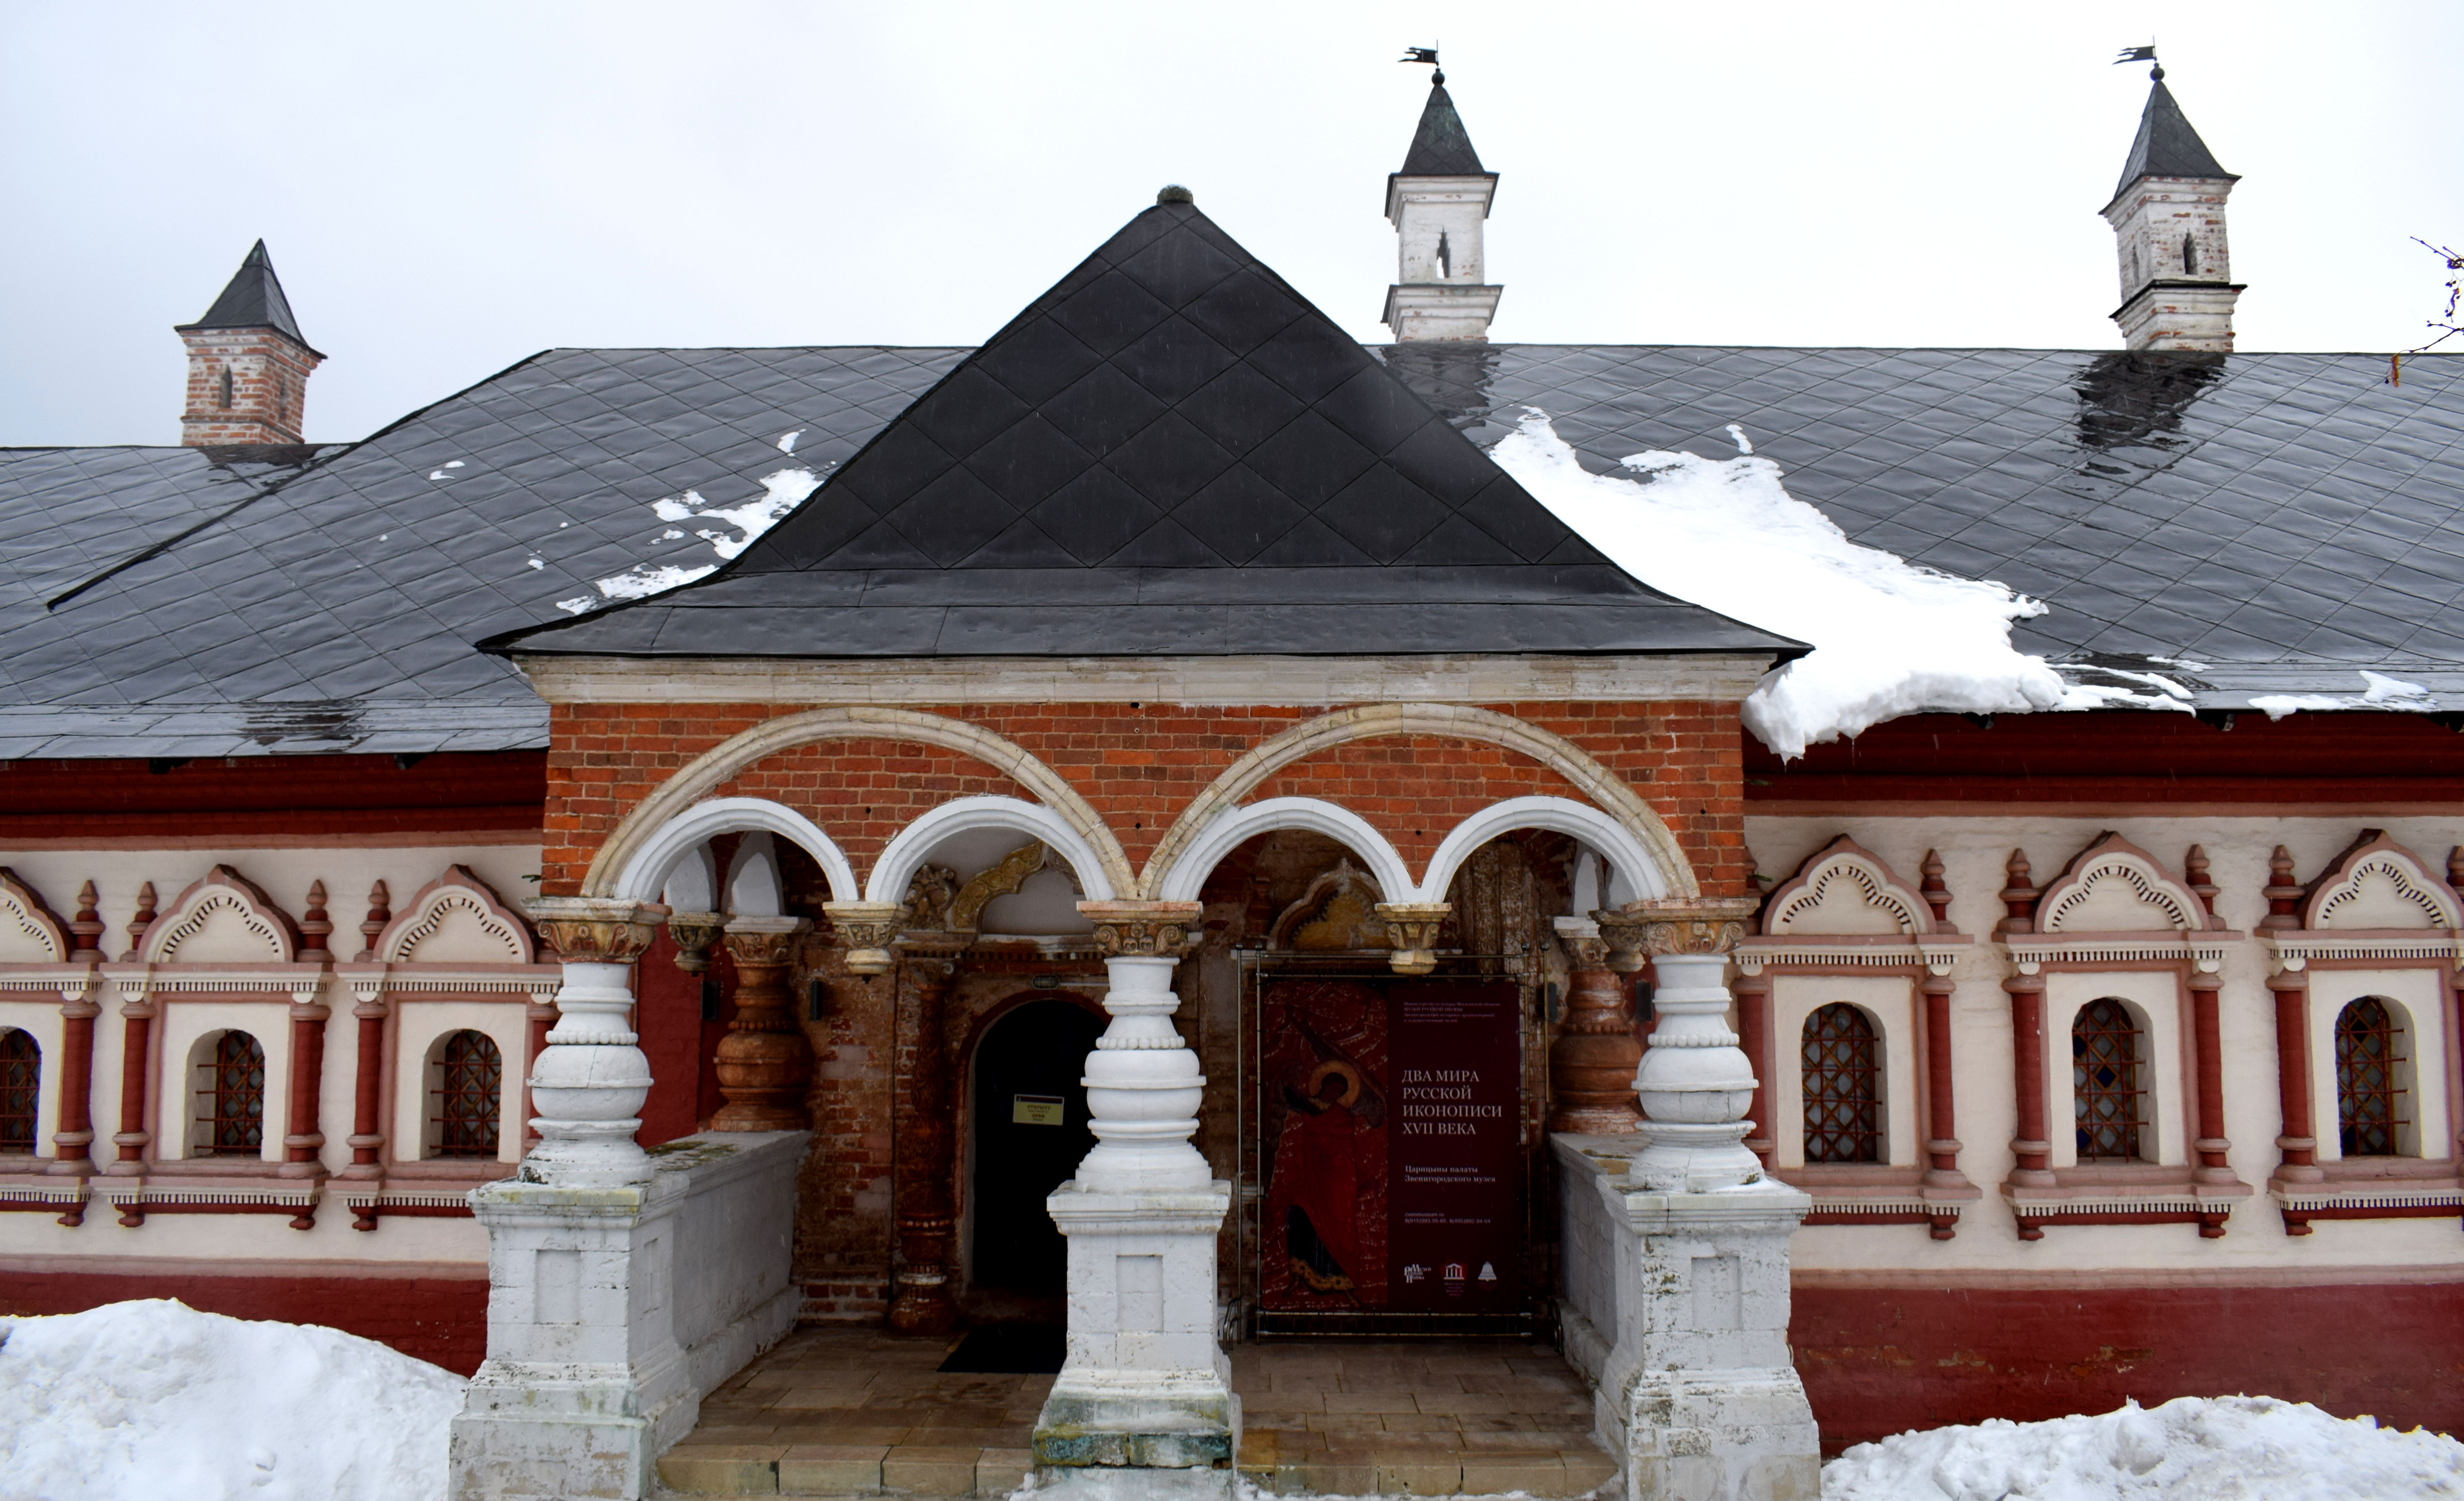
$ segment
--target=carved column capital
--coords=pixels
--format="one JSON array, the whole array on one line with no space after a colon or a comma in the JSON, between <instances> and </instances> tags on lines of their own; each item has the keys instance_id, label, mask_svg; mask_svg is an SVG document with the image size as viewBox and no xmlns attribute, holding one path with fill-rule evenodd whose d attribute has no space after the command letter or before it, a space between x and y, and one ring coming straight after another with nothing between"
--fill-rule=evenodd
<instances>
[{"instance_id":1,"label":"carved column capital","mask_svg":"<svg viewBox=\"0 0 2464 1501\"><path fill-rule=\"evenodd\" d=\"M1608 945L1610 967L1625 974L1638 971L1648 957L1669 955L1709 955L1728 953L1743 939L1747 926L1761 906L1758 897L1648 899L1593 914Z\"/></svg>"},{"instance_id":2,"label":"carved column capital","mask_svg":"<svg viewBox=\"0 0 2464 1501\"><path fill-rule=\"evenodd\" d=\"M686 974L700 975L707 971L710 964L710 952L727 922L726 915L715 912L674 912L670 916L666 925L677 950L674 960L676 966Z\"/></svg>"},{"instance_id":3,"label":"carved column capital","mask_svg":"<svg viewBox=\"0 0 2464 1501\"><path fill-rule=\"evenodd\" d=\"M1558 916L1552 923L1558 941L1567 954L1570 971L1605 968L1608 964L1609 946L1596 921L1570 916Z\"/></svg>"},{"instance_id":4,"label":"carved column capital","mask_svg":"<svg viewBox=\"0 0 2464 1501\"><path fill-rule=\"evenodd\" d=\"M729 954L740 965L784 966L792 961L798 940L812 926L806 918L782 917L734 917L725 921L724 941Z\"/></svg>"},{"instance_id":5,"label":"carved column capital","mask_svg":"<svg viewBox=\"0 0 2464 1501\"><path fill-rule=\"evenodd\" d=\"M655 939L658 927L671 914L666 906L619 898L540 897L526 904L526 914L558 958L565 962L625 964L638 958Z\"/></svg>"},{"instance_id":6,"label":"carved column capital","mask_svg":"<svg viewBox=\"0 0 2464 1501\"><path fill-rule=\"evenodd\" d=\"M1197 926L1203 910L1201 903L1155 901L1081 901L1076 909L1094 925L1093 940L1108 958L1145 958L1178 959L1196 947L1200 936Z\"/></svg>"},{"instance_id":7,"label":"carved column capital","mask_svg":"<svg viewBox=\"0 0 2464 1501\"><path fill-rule=\"evenodd\" d=\"M1436 968L1436 942L1441 926L1451 912L1451 903L1378 903L1374 906L1375 915L1386 925L1391 952L1390 964L1396 973L1407 975L1426 975Z\"/></svg>"},{"instance_id":8,"label":"carved column capital","mask_svg":"<svg viewBox=\"0 0 2464 1501\"><path fill-rule=\"evenodd\" d=\"M898 933L905 913L902 904L862 901L824 903L824 909L847 952L845 964L849 973L865 977L889 973L896 962L889 947Z\"/></svg>"}]
</instances>

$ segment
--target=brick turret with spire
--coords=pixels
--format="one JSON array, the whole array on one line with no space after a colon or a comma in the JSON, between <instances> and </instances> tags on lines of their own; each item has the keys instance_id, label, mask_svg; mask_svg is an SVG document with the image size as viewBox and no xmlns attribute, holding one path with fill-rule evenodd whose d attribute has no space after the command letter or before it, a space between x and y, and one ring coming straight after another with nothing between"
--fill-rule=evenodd
<instances>
[{"instance_id":1,"label":"brick turret with spire","mask_svg":"<svg viewBox=\"0 0 2464 1501\"><path fill-rule=\"evenodd\" d=\"M1436 341L1485 342L1503 288L1484 281L1483 231L1499 175L1483 167L1438 71L1401 171L1390 175L1385 212L1398 235L1398 279L1389 290L1382 318L1397 342ZM1435 49L1417 49L1405 61L1436 62Z\"/></svg>"},{"instance_id":2,"label":"brick turret with spire","mask_svg":"<svg viewBox=\"0 0 2464 1501\"><path fill-rule=\"evenodd\" d=\"M2151 69L2151 90L2115 195L2101 212L2116 232L2122 304L2112 315L2131 350L2230 352L2233 349L2233 317L2242 285L2232 282L2225 203L2237 177L2221 167L2167 88L2162 66ZM2152 61L2152 47L2141 55Z\"/></svg>"},{"instance_id":3,"label":"brick turret with spire","mask_svg":"<svg viewBox=\"0 0 2464 1501\"><path fill-rule=\"evenodd\" d=\"M187 446L296 444L302 443L306 380L325 357L306 342L260 238L208 312L195 322L175 327L188 350L187 398L182 419L182 443Z\"/></svg>"}]
</instances>

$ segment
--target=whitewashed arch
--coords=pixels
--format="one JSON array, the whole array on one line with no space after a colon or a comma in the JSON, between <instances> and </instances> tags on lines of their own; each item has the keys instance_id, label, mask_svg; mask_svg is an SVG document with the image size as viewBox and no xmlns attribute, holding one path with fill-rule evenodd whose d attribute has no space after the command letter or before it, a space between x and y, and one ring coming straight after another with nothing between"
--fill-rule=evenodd
<instances>
[{"instance_id":1,"label":"whitewashed arch","mask_svg":"<svg viewBox=\"0 0 2464 1501\"><path fill-rule=\"evenodd\" d=\"M1562 798L1531 796L1506 800L1467 817L1447 834L1432 856L1426 873L1411 901L1442 902L1459 868L1478 848L1504 834L1520 828L1542 828L1573 836L1605 858L1611 871L1605 900L1614 907L1638 899L1671 896L1671 885L1661 862L1625 824L1595 807Z\"/></svg>"},{"instance_id":2,"label":"whitewashed arch","mask_svg":"<svg viewBox=\"0 0 2464 1501\"><path fill-rule=\"evenodd\" d=\"M929 744L968 756L1005 775L1065 819L1099 855L1111 891L1133 891L1136 879L1118 842L1089 803L1058 773L1019 744L983 727L941 715L875 705L813 710L767 720L727 739L677 770L625 815L593 858L581 886L583 896L621 895L654 901L657 888L643 895L630 881L646 844L723 784L767 756L829 739L874 739ZM853 875L840 888L833 873L833 900L857 900ZM775 825L760 825L774 832L805 841ZM764 800L720 799L711 801L759 803Z\"/></svg>"},{"instance_id":3,"label":"whitewashed arch","mask_svg":"<svg viewBox=\"0 0 2464 1501\"><path fill-rule=\"evenodd\" d=\"M1276 798L1224 812L1187 843L1156 884L1156 900L1195 901L1213 869L1244 841L1269 831L1291 829L1314 832L1341 843L1360 858L1388 902L1412 901L1415 887L1406 865L1388 840L1359 815L1331 803L1302 797Z\"/></svg>"},{"instance_id":4,"label":"whitewashed arch","mask_svg":"<svg viewBox=\"0 0 2464 1501\"><path fill-rule=\"evenodd\" d=\"M536 945L525 925L492 887L463 865L451 865L445 874L422 888L379 935L372 949L379 962L534 963Z\"/></svg>"},{"instance_id":5,"label":"whitewashed arch","mask_svg":"<svg viewBox=\"0 0 2464 1501\"><path fill-rule=\"evenodd\" d=\"M2419 927L2454 929L2464 924L2456 894L2433 874L2410 850L2377 829L2368 829L2319 877L2302 905L2302 924L2310 930L2357 929L2394 930Z\"/></svg>"},{"instance_id":6,"label":"whitewashed arch","mask_svg":"<svg viewBox=\"0 0 2464 1501\"><path fill-rule=\"evenodd\" d=\"M1843 834L1805 860L1793 876L1772 891L1764 909L1761 931L1768 936L1887 933L1909 937L1933 934L1938 927L1921 893L1909 887L1884 860Z\"/></svg>"},{"instance_id":7,"label":"whitewashed arch","mask_svg":"<svg viewBox=\"0 0 2464 1501\"><path fill-rule=\"evenodd\" d=\"M937 844L955 835L981 829L1015 829L1052 847L1071 867L1085 899L1098 901L1118 899L1108 866L1073 826L1051 808L1011 797L984 795L959 798L935 807L914 820L887 845L873 866L864 899L875 903L904 902L911 882Z\"/></svg>"},{"instance_id":8,"label":"whitewashed arch","mask_svg":"<svg viewBox=\"0 0 2464 1501\"><path fill-rule=\"evenodd\" d=\"M1652 872L1652 894L1690 897L1700 895L1699 883L1681 847L1657 812L1624 780L1566 738L1512 716L1469 705L1436 703L1363 704L1320 715L1259 743L1235 761L1181 813L1160 840L1138 879L1139 890L1152 895L1166 873L1177 868L1187 844L1287 765L1326 750L1358 739L1415 735L1465 739L1515 751L1550 768L1611 814L1628 833L1617 846L1594 845L1604 855L1614 849L1648 851L1635 869Z\"/></svg>"},{"instance_id":9,"label":"whitewashed arch","mask_svg":"<svg viewBox=\"0 0 2464 1501\"><path fill-rule=\"evenodd\" d=\"M297 959L299 937L296 924L261 889L225 865L215 865L205 877L191 884L147 926L138 944L138 955L144 962L160 964L200 961L291 963Z\"/></svg>"},{"instance_id":10,"label":"whitewashed arch","mask_svg":"<svg viewBox=\"0 0 2464 1501\"><path fill-rule=\"evenodd\" d=\"M2196 896L2149 853L2115 833L2107 833L2084 850L2038 895L2035 931L2048 936L2070 932L2177 931L2201 932L2218 926Z\"/></svg>"},{"instance_id":11,"label":"whitewashed arch","mask_svg":"<svg viewBox=\"0 0 2464 1501\"><path fill-rule=\"evenodd\" d=\"M692 805L650 833L629 855L608 894L639 902L658 902L670 872L688 852L720 834L762 829L797 844L816 860L828 882L833 901L858 901L861 888L844 852L816 824L789 807L764 799L737 797L711 799Z\"/></svg>"},{"instance_id":12,"label":"whitewashed arch","mask_svg":"<svg viewBox=\"0 0 2464 1501\"><path fill-rule=\"evenodd\" d=\"M66 962L76 945L67 928L33 888L19 881L9 868L0 865L0 960L46 963Z\"/></svg>"}]
</instances>

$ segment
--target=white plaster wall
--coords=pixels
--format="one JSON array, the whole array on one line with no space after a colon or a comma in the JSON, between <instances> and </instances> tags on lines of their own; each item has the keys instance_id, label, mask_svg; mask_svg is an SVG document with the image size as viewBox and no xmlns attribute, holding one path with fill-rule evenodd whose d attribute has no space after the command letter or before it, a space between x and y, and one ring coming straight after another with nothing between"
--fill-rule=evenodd
<instances>
[{"instance_id":1,"label":"white plaster wall","mask_svg":"<svg viewBox=\"0 0 2464 1501\"><path fill-rule=\"evenodd\" d=\"M203 1155L197 1118L200 1109L196 1068L198 1045L209 1036L231 1030L246 1031L261 1045L266 1064L261 1160L282 1161L289 1111L291 1052L288 1001L192 1001L174 999L163 1004L157 1025L159 1039L155 1090L161 1108L157 1115L155 1152L163 1159L186 1159Z\"/></svg>"},{"instance_id":2,"label":"white plaster wall","mask_svg":"<svg viewBox=\"0 0 2464 1501\"><path fill-rule=\"evenodd\" d=\"M2423 1127L2449 1118L2446 1071L2437 1064L2448 1054L2447 1008L2436 973L2421 969L2379 971L2313 968L2308 1022L2318 1160L2342 1159L2335 1031L2339 1013L2352 1001L2373 996L2396 1003L2388 1008L2405 1031L2399 1048L2408 1060L2400 1071L2405 1090L2400 1111L2410 1122L2398 1136L2403 1156L2443 1160L2453 1156L2453 1134Z\"/></svg>"},{"instance_id":3,"label":"white plaster wall","mask_svg":"<svg viewBox=\"0 0 2464 1501\"><path fill-rule=\"evenodd\" d=\"M2070 1035L2079 1012L2101 997L2125 1002L2141 1026L2139 1086L2145 1091L2141 1102L2140 1159L2172 1167L2187 1163L2187 1071L2178 976L2167 971L2049 975L2046 990L2046 1097L2052 1165L2057 1169L2078 1166L2076 1077Z\"/></svg>"},{"instance_id":4,"label":"white plaster wall","mask_svg":"<svg viewBox=\"0 0 2464 1501\"><path fill-rule=\"evenodd\" d=\"M114 961L132 945L127 930L141 884L152 882L162 910L218 863L232 867L297 919L312 881L324 881L336 956L348 960L360 951L368 891L382 877L398 914L419 890L454 864L467 866L516 906L535 894L540 847L534 842L388 845L384 836L347 836L329 844L248 845L197 842L179 849L0 849L0 859L65 918L82 881L93 879L107 930L99 943ZM473 1221L389 1217L373 1232L355 1231L338 1198L327 1200L312 1230L293 1231L279 1215L171 1215L123 1228L102 1205L90 1204L84 1226L72 1229L35 1213L0 1214L0 1257L74 1258L104 1270L126 1261L370 1262L485 1262L487 1238ZM158 1022L158 1090L164 1091L157 1150L165 1159L181 1156L192 1113L187 1049L202 1032L218 1026L242 1026L264 1045L268 1054L267 1155L278 1161L288 1119L288 1003L189 1000L168 998ZM347 987L328 987L321 1001L330 1007L320 1085L321 1160L330 1171L347 1165L355 1101L356 1032ZM107 992L96 1021L91 1104L99 1164L115 1159L125 1023ZM42 1154L49 1155L57 1114L58 1003L0 1000L0 1025L26 1025L44 1046ZM518 1152L519 1078L527 1072L521 1003L485 1003L486 1028L506 1052L509 1102L505 1137Z\"/></svg>"},{"instance_id":5,"label":"white plaster wall","mask_svg":"<svg viewBox=\"0 0 2464 1501\"><path fill-rule=\"evenodd\" d=\"M394 999L398 1044L395 1058L394 1116L386 1150L391 1160L417 1160L426 1157L429 1137L431 1051L445 1035L466 1029L483 1032L497 1046L503 1065L499 1105L499 1161L518 1162L522 1138L520 1103L529 1063L523 1052L526 1039L526 1005L521 998L495 1002Z\"/></svg>"},{"instance_id":6,"label":"white plaster wall","mask_svg":"<svg viewBox=\"0 0 2464 1501\"><path fill-rule=\"evenodd\" d=\"M32 1035L40 1052L37 1079L36 1130L33 1157L49 1159L57 1156L53 1137L58 1129L58 1097L63 1024L57 1003L14 999L0 993L0 1028L22 1030Z\"/></svg>"},{"instance_id":7,"label":"white plaster wall","mask_svg":"<svg viewBox=\"0 0 2464 1501\"><path fill-rule=\"evenodd\" d=\"M1793 1245L1799 1269L1884 1273L1934 1270L2093 1274L2101 1271L2464 1268L2464 1242L2452 1220L2319 1222L2309 1237L2287 1237L2263 1187L2277 1159L2278 1118L2274 1008L2263 944L2248 938L2229 948L2219 1000L2229 1164L2256 1193L2232 1216L2225 1238L2202 1242L2189 1225L2058 1227L2033 1243L2021 1243L1995 1188L2011 1170L2014 1110L2011 1020L2003 960L1982 941L1957 960L1951 1000L1954 1086L1961 1169L1988 1194L1963 1217L1955 1240L1932 1243L1922 1226L1836 1226L1800 1230ZM1840 832L1849 834L1913 880L1926 849L1937 849L1946 864L1952 924L1981 938L2002 915L2004 863L2014 845L2026 848L2040 888L2103 829L2114 828L2176 870L2189 844L2204 845L2220 893L2216 906L2230 927L2248 934L2264 914L2268 857L2276 844L2286 845L2305 881L2348 845L2363 827L2382 827L2439 872L2449 847L2464 842L2464 817L2358 815L2349 818L2192 817L2063 817L2030 813L1992 818L1940 816L1749 816L1746 832L1759 873L1778 881ZM2067 1034L2048 1029L2048 1068L2058 1063L2064 1090L2048 1094L2057 1146L2069 1140ZM2446 1100L2455 1099L2455 1049L2442 1038ZM2165 1122L2176 1140L2188 1139L2177 1110ZM2456 1130L2451 1118L2439 1128L2452 1142Z\"/></svg>"},{"instance_id":8,"label":"white plaster wall","mask_svg":"<svg viewBox=\"0 0 2464 1501\"><path fill-rule=\"evenodd\" d=\"M1460 187L1402 187L1400 210L1397 216L1398 253L1398 283L1480 284L1484 275L1483 231L1488 186L1485 180L1472 180ZM1452 275L1441 276L1437 255L1441 232L1446 237Z\"/></svg>"},{"instance_id":9,"label":"white plaster wall","mask_svg":"<svg viewBox=\"0 0 2464 1501\"><path fill-rule=\"evenodd\" d=\"M1804 1166L1803 1031L1807 1017L1822 1006L1839 1001L1859 1006L1874 1022L1881 1043L1880 1095L1882 1106L1884 1165L1908 1165L1917 1161L1915 1016L1911 982L1903 976L1777 976L1771 983L1773 1077L1766 1081L1765 1098L1773 1119L1765 1127L1772 1137L1777 1166L1787 1169Z\"/></svg>"},{"instance_id":10,"label":"white plaster wall","mask_svg":"<svg viewBox=\"0 0 2464 1501\"><path fill-rule=\"evenodd\" d=\"M2215 181L2155 179L2135 186L2124 198L2116 226L2120 296L2124 301L2151 279L2232 281L2225 203L2233 185ZM2184 273L2180 249L2186 234L2196 244L2197 270ZM2137 256L2135 280L2133 252Z\"/></svg>"}]
</instances>

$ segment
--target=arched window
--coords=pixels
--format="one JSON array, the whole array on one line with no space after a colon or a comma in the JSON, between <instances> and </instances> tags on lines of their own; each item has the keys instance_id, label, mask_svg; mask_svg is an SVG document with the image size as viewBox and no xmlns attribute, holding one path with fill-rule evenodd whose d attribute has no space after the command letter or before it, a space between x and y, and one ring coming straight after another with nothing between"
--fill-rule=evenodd
<instances>
[{"instance_id":1,"label":"arched window","mask_svg":"<svg viewBox=\"0 0 2464 1501\"><path fill-rule=\"evenodd\" d=\"M2403 1031L2382 1001L2366 996L2343 1007L2335 1026L2338 1097L2342 1153L2345 1158L2399 1156L2399 1135L2406 1123L2398 1071L2403 1063Z\"/></svg>"},{"instance_id":2,"label":"arched window","mask_svg":"<svg viewBox=\"0 0 2464 1501\"><path fill-rule=\"evenodd\" d=\"M2079 1162L2137 1160L2141 1157L2141 1134L2144 1126L2143 1035L2127 1006L2107 997L2091 1003L2077 1014L2072 1030L2077 1153Z\"/></svg>"},{"instance_id":3,"label":"arched window","mask_svg":"<svg viewBox=\"0 0 2464 1501\"><path fill-rule=\"evenodd\" d=\"M432 1155L447 1158L496 1158L499 1148L502 1071L501 1054L494 1041L480 1031L466 1029L448 1034L437 1049L431 1094L434 1143Z\"/></svg>"},{"instance_id":4,"label":"arched window","mask_svg":"<svg viewBox=\"0 0 2464 1501\"><path fill-rule=\"evenodd\" d=\"M222 368L219 377L219 408L228 409L232 408L234 396L234 382L232 370L227 365Z\"/></svg>"},{"instance_id":5,"label":"arched window","mask_svg":"<svg viewBox=\"0 0 2464 1501\"><path fill-rule=\"evenodd\" d=\"M203 1052L198 1065L198 1112L192 1157L261 1157L263 1146L266 1071L265 1051L255 1038L242 1031L231 1030L220 1033Z\"/></svg>"},{"instance_id":6,"label":"arched window","mask_svg":"<svg viewBox=\"0 0 2464 1501\"><path fill-rule=\"evenodd\" d=\"M1851 1004L1837 1003L1820 1007L1807 1018L1802 1034L1802 1087L1805 1118L1804 1156L1805 1162L1881 1162L1881 1145L1878 1042L1872 1024L1862 1011Z\"/></svg>"},{"instance_id":7,"label":"arched window","mask_svg":"<svg viewBox=\"0 0 2464 1501\"><path fill-rule=\"evenodd\" d=\"M19 1029L0 1030L0 1154L32 1154L36 1147L40 1049L32 1035Z\"/></svg>"},{"instance_id":8,"label":"arched window","mask_svg":"<svg viewBox=\"0 0 2464 1501\"><path fill-rule=\"evenodd\" d=\"M2194 237L2186 233L2182 247L2182 254L2183 270L2185 275L2196 275L2198 270L2196 250Z\"/></svg>"}]
</instances>

